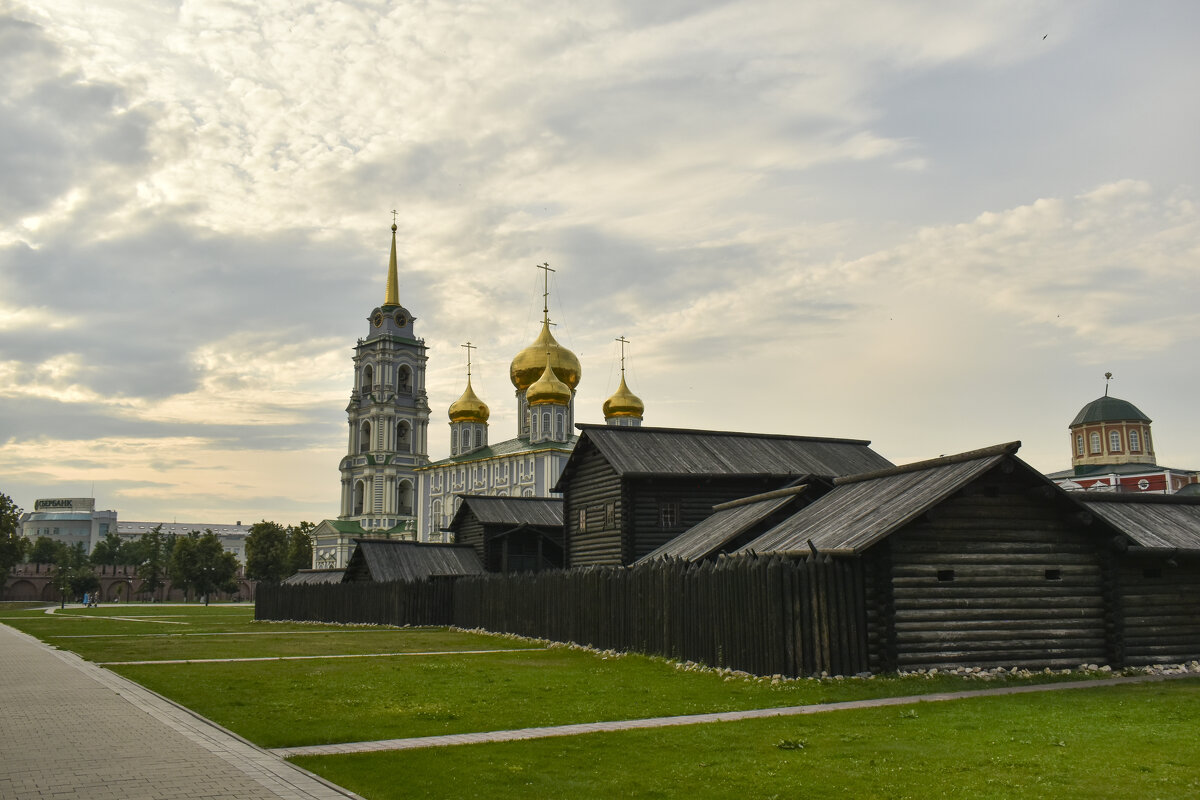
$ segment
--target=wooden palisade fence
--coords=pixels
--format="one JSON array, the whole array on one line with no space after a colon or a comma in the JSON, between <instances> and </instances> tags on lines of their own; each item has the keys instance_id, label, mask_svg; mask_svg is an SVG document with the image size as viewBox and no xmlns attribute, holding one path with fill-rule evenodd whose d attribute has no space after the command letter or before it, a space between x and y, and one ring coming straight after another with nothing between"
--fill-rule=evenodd
<instances>
[{"instance_id":1,"label":"wooden palisade fence","mask_svg":"<svg viewBox=\"0 0 1200 800\"><path fill-rule=\"evenodd\" d=\"M868 651L868 629L877 614L865 604L863 561L815 556L803 560L751 556L696 563L665 561L634 567L601 567L511 575L488 575L410 583L351 583L327 585L258 586L256 618L270 620L302 620L403 625L451 625L587 645L598 648L654 654L764 675L854 674L878 668Z\"/></svg>"}]
</instances>

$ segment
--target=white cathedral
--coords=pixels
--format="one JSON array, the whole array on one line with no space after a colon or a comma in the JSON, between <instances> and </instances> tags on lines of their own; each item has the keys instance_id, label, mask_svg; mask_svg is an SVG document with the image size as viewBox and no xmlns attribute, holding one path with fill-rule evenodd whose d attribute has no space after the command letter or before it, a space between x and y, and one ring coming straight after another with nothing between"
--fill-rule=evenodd
<instances>
[{"instance_id":1,"label":"white cathedral","mask_svg":"<svg viewBox=\"0 0 1200 800\"><path fill-rule=\"evenodd\" d=\"M556 341L551 331L546 290L541 331L510 363L510 378L515 389L518 423L515 437L498 443L489 442L489 409L472 388L469 342L466 389L449 407L450 457L431 462L428 455L429 406L425 389L426 346L415 334L414 316L399 302L395 223L393 227L384 303L370 312L367 336L357 342L353 358L354 378L347 412L349 433L347 455L340 461L341 499L339 518L321 522L314 530L314 569L344 569L359 537L442 542L463 495L526 497L558 497L552 491L574 446L574 400L583 370L576 355ZM623 355L619 388L602 406L607 424L640 426L645 406L626 386Z\"/></svg>"}]
</instances>

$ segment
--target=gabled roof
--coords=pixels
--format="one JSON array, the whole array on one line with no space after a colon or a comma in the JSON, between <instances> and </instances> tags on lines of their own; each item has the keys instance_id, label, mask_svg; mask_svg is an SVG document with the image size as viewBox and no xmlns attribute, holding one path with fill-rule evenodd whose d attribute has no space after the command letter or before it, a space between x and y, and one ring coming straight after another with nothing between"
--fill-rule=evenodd
<instances>
[{"instance_id":1,"label":"gabled roof","mask_svg":"<svg viewBox=\"0 0 1200 800\"><path fill-rule=\"evenodd\" d=\"M425 543L410 541L370 539L357 539L355 549L346 567L346 580L369 580L375 582L410 581L422 580L432 577L483 574L485 570L474 549L469 546Z\"/></svg>"},{"instance_id":2,"label":"gabled roof","mask_svg":"<svg viewBox=\"0 0 1200 800\"><path fill-rule=\"evenodd\" d=\"M469 511L484 525L505 525L512 527L523 525L542 527L562 527L563 523L562 498L504 497L473 495L460 495L463 501L451 521L450 526L454 530Z\"/></svg>"},{"instance_id":3,"label":"gabled roof","mask_svg":"<svg viewBox=\"0 0 1200 800\"><path fill-rule=\"evenodd\" d=\"M663 558L671 558L693 561L701 560L714 554L781 509L794 503L809 488L807 484L748 497L716 506L712 515L642 558L636 563L643 563Z\"/></svg>"},{"instance_id":4,"label":"gabled roof","mask_svg":"<svg viewBox=\"0 0 1200 800\"><path fill-rule=\"evenodd\" d=\"M872 546L1015 453L1021 444L1013 442L997 446L864 474L837 478L833 490L738 551L764 553L808 553L811 547L824 554L856 554Z\"/></svg>"},{"instance_id":5,"label":"gabled roof","mask_svg":"<svg viewBox=\"0 0 1200 800\"><path fill-rule=\"evenodd\" d=\"M548 451L570 452L578 441L578 436L571 436L567 442L549 441L534 443L527 438L516 438L497 443L463 454L446 458L415 468L418 472L452 464L467 463L525 453L534 453Z\"/></svg>"},{"instance_id":6,"label":"gabled roof","mask_svg":"<svg viewBox=\"0 0 1200 800\"><path fill-rule=\"evenodd\" d=\"M812 475L830 477L890 467L891 462L871 450L867 440L861 440L667 428L613 426L594 424L579 424L581 444L585 441L595 448L621 477L664 475L711 476L789 476ZM583 448L577 446L566 466L559 485L573 469Z\"/></svg>"},{"instance_id":7,"label":"gabled roof","mask_svg":"<svg viewBox=\"0 0 1200 800\"><path fill-rule=\"evenodd\" d=\"M297 572L282 581L283 584L292 585L303 584L301 585L336 583L341 583L345 573L345 569L305 569Z\"/></svg>"},{"instance_id":8,"label":"gabled roof","mask_svg":"<svg viewBox=\"0 0 1200 800\"><path fill-rule=\"evenodd\" d=\"M1175 495L1152 495L1109 493L1080 494L1073 497L1084 504L1087 509L1125 534L1139 546L1147 548L1174 548L1186 550L1200 550L1200 497L1179 497Z\"/></svg>"}]
</instances>

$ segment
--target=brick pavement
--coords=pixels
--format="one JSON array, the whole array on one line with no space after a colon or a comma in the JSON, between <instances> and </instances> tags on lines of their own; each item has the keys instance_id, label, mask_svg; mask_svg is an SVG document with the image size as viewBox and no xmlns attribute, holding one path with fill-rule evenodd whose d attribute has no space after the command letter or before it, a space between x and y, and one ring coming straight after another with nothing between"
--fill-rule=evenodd
<instances>
[{"instance_id":1,"label":"brick pavement","mask_svg":"<svg viewBox=\"0 0 1200 800\"><path fill-rule=\"evenodd\" d=\"M91 800L196 800L216 798L247 800L343 800L357 797L131 682L65 651L58 651L25 634L0 623L0 798L15 800L70 797Z\"/></svg>"}]
</instances>

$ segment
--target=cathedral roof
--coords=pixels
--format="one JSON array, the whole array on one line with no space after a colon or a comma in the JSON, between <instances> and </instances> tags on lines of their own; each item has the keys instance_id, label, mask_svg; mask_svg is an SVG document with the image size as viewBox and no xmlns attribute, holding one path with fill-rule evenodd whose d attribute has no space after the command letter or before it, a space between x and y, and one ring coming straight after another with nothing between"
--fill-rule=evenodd
<instances>
[{"instance_id":1,"label":"cathedral roof","mask_svg":"<svg viewBox=\"0 0 1200 800\"><path fill-rule=\"evenodd\" d=\"M489 445L462 455L453 456L414 468L418 472L442 466L463 463L471 463L484 460L549 451L558 451L570 453L578 440L578 436L572 436L568 442L547 441L534 443L527 438L516 438Z\"/></svg>"},{"instance_id":2,"label":"cathedral roof","mask_svg":"<svg viewBox=\"0 0 1200 800\"><path fill-rule=\"evenodd\" d=\"M572 395L571 387L558 378L553 367L551 354L547 353L543 371L537 381L527 387L526 399L529 406L536 406L548 404L567 405L570 403Z\"/></svg>"},{"instance_id":3,"label":"cathedral roof","mask_svg":"<svg viewBox=\"0 0 1200 800\"><path fill-rule=\"evenodd\" d=\"M541 376L545 368L547 351L550 355L550 362L556 377L573 391L579 384L581 377L581 365L576 355L558 343L551 332L548 319L544 318L542 328L534 342L519 352L510 364L510 379L518 391L526 390Z\"/></svg>"},{"instance_id":4,"label":"cathedral roof","mask_svg":"<svg viewBox=\"0 0 1200 800\"><path fill-rule=\"evenodd\" d=\"M396 235L397 227L395 223L391 227L392 233L391 248L387 276L387 280L385 292L384 308L399 306L398 291L398 278L396 244Z\"/></svg>"},{"instance_id":5,"label":"cathedral roof","mask_svg":"<svg viewBox=\"0 0 1200 800\"><path fill-rule=\"evenodd\" d=\"M466 388L460 398L449 406L448 413L451 423L467 422L486 423L490 415L490 411L487 405L477 396L473 390L469 375Z\"/></svg>"},{"instance_id":6,"label":"cathedral roof","mask_svg":"<svg viewBox=\"0 0 1200 800\"><path fill-rule=\"evenodd\" d=\"M616 392L603 403L602 409L605 419L617 417L634 417L641 419L644 413L644 403L629 390L623 374Z\"/></svg>"},{"instance_id":7,"label":"cathedral roof","mask_svg":"<svg viewBox=\"0 0 1200 800\"><path fill-rule=\"evenodd\" d=\"M1082 408L1070 424L1072 428L1079 425L1098 422L1129 421L1152 422L1148 417L1130 402L1106 395L1089 403Z\"/></svg>"}]
</instances>

